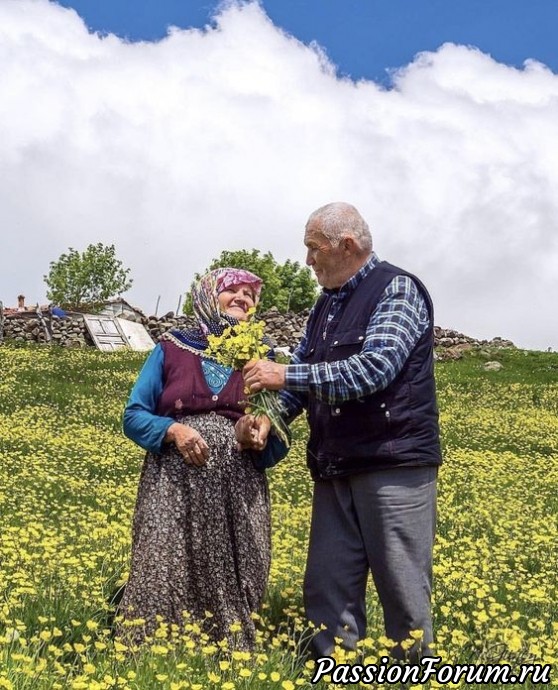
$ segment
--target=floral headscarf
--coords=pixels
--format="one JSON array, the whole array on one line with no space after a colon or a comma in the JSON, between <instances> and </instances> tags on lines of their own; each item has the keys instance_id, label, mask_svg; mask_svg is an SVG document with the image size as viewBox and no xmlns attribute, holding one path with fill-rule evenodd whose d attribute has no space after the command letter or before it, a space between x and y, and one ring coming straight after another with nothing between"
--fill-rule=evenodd
<instances>
[{"instance_id":1,"label":"floral headscarf","mask_svg":"<svg viewBox=\"0 0 558 690\"><path fill-rule=\"evenodd\" d=\"M201 329L206 335L210 333L220 335L226 327L238 322L234 318L221 312L219 308L218 295L229 288L242 284L250 285L253 289L257 301L261 292L262 280L254 274L243 269L227 268L221 268L206 273L193 288L191 294L194 314L197 319Z\"/></svg>"},{"instance_id":2,"label":"floral headscarf","mask_svg":"<svg viewBox=\"0 0 558 690\"><path fill-rule=\"evenodd\" d=\"M162 335L162 339L171 340L181 347L198 353L207 347L207 334L221 335L228 326L238 323L237 319L221 312L219 308L218 295L225 290L240 284L246 284L252 287L257 301L260 296L263 280L247 270L232 268L219 268L205 274L193 287L191 293L194 314L198 322L198 328L188 329L174 329Z\"/></svg>"}]
</instances>

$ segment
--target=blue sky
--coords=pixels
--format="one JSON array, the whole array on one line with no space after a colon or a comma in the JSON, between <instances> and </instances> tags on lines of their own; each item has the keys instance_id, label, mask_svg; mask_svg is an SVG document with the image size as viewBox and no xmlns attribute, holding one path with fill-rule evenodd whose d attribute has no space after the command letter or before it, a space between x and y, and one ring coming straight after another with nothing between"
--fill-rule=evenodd
<instances>
[{"instance_id":1,"label":"blue sky","mask_svg":"<svg viewBox=\"0 0 558 690\"><path fill-rule=\"evenodd\" d=\"M263 0L262 5L273 22L305 43L315 40L325 49L331 61L338 67L340 75L348 75L355 79L365 78L389 84L388 69L407 65L419 51L434 50L446 42L476 46L499 62L520 67L527 58L536 58L558 73L558 0ZM165 36L168 25L175 25L181 28L201 27L207 24L219 3L204 0L62 0L61 5L74 8L92 30L112 33L130 40L156 40Z\"/></svg>"}]
</instances>

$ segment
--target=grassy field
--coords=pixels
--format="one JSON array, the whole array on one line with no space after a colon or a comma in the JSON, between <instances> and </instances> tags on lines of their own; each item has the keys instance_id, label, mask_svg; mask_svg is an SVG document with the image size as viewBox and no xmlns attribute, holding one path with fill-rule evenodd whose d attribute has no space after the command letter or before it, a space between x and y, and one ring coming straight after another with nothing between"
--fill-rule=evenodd
<instances>
[{"instance_id":1,"label":"grassy field","mask_svg":"<svg viewBox=\"0 0 558 690\"><path fill-rule=\"evenodd\" d=\"M120 434L121 410L144 356L127 352L105 354L97 351L34 347L18 348L6 345L0 347L0 688L104 688L220 689L267 688L281 690L309 687L314 665L297 654L297 641L305 626L301 608L301 589L310 512L311 486L304 463L305 426L299 422L290 458L269 473L273 506L273 561L268 596L260 617L261 639L257 652L251 655L223 650L200 639L195 623L184 635L162 636L140 653L131 653L112 633L115 594L126 579L130 545L130 526L142 452ZM498 372L483 371L486 355L469 355L461 361L436 364L445 460L440 476L439 529L436 547L434 609L437 651L445 663L539 663L552 665L551 682L558 686L558 354L505 351L489 354L505 366ZM371 587L369 599L369 636L363 643L360 656L370 665L385 653L390 642L383 638L380 612Z\"/></svg>"}]
</instances>

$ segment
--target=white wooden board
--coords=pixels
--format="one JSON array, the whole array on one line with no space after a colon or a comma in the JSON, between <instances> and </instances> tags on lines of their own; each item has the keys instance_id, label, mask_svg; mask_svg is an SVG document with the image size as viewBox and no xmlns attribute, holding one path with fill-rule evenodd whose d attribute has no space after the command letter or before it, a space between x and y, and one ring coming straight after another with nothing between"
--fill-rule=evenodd
<instances>
[{"instance_id":1,"label":"white wooden board","mask_svg":"<svg viewBox=\"0 0 558 690\"><path fill-rule=\"evenodd\" d=\"M129 346L136 351L147 351L151 350L156 346L145 327L140 323L134 322L117 317L116 319L126 338Z\"/></svg>"}]
</instances>

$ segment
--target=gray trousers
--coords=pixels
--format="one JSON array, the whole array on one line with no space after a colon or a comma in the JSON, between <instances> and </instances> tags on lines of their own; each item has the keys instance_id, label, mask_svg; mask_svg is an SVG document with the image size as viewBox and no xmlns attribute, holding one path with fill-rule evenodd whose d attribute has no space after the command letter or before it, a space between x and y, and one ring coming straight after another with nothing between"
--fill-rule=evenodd
<instances>
[{"instance_id":1,"label":"gray trousers","mask_svg":"<svg viewBox=\"0 0 558 690\"><path fill-rule=\"evenodd\" d=\"M431 603L432 575L432 556L436 516L436 489L437 467L427 466L373 471L315 483L309 548L304 585L304 601L307 619L317 627L326 626L312 638L313 652L318 656L330 655L335 644L334 637L341 638L343 647L354 648L358 640L366 636L365 596L368 573L371 572L383 610L386 635L397 643L409 637L409 631L420 629L424 632L423 642L411 650L411 661L428 651L428 644L432 642ZM403 659L404 652L397 647L392 654Z\"/></svg>"}]
</instances>

